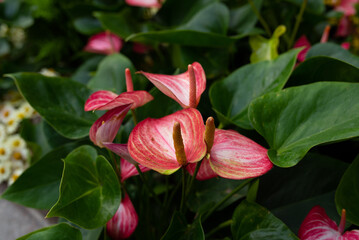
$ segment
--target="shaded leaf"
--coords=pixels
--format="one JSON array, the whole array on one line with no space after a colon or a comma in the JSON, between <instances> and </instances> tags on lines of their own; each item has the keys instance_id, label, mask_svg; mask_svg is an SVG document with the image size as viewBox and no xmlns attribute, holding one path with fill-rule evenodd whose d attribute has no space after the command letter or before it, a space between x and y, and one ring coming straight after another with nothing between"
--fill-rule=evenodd
<instances>
[{"instance_id":1,"label":"shaded leaf","mask_svg":"<svg viewBox=\"0 0 359 240\"><path fill-rule=\"evenodd\" d=\"M238 8L232 9L230 11L230 17L229 28L239 34L243 34L248 33L254 28L256 23L258 19L249 3L246 4ZM253 2L256 7L256 8L259 12L261 9L262 4L263 0L254 0Z\"/></svg>"},{"instance_id":2,"label":"shaded leaf","mask_svg":"<svg viewBox=\"0 0 359 240\"><path fill-rule=\"evenodd\" d=\"M56 240L69 240L67 239L76 240L82 240L81 232L76 228L73 227L68 224L64 223L60 223L60 224L53 225L53 226L40 229L17 239L18 240L49 240L47 239Z\"/></svg>"}]
</instances>

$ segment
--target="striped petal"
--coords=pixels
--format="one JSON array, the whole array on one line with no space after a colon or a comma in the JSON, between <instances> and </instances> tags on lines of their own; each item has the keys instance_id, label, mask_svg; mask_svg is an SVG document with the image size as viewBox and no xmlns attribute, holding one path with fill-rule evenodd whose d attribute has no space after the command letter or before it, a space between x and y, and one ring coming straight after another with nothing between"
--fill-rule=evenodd
<instances>
[{"instance_id":1,"label":"striped petal","mask_svg":"<svg viewBox=\"0 0 359 240\"><path fill-rule=\"evenodd\" d=\"M120 205L117 211L113 217L108 221L106 226L107 232L108 235L113 239L125 239L131 236L132 234L135 230L138 224L138 216L130 199L128 195L126 193L125 196Z\"/></svg>"},{"instance_id":2,"label":"striped petal","mask_svg":"<svg viewBox=\"0 0 359 240\"><path fill-rule=\"evenodd\" d=\"M126 0L126 2L128 5L141 7L152 8L160 8L162 4L160 3L163 1L159 0Z\"/></svg>"},{"instance_id":3,"label":"striped petal","mask_svg":"<svg viewBox=\"0 0 359 240\"><path fill-rule=\"evenodd\" d=\"M210 165L209 160L206 158L203 159L197 174L196 177L197 180L207 180L218 176L213 170L211 166ZM194 173L196 168L197 163L190 163L186 168L186 169L190 174L192 177Z\"/></svg>"},{"instance_id":4,"label":"striped petal","mask_svg":"<svg viewBox=\"0 0 359 240\"><path fill-rule=\"evenodd\" d=\"M139 174L134 164L131 163L122 158L121 161L121 180L122 182L129 178L130 177L135 176ZM150 169L141 165L139 165L140 170L143 172L149 171Z\"/></svg>"},{"instance_id":5,"label":"striped petal","mask_svg":"<svg viewBox=\"0 0 359 240\"><path fill-rule=\"evenodd\" d=\"M107 112L97 120L95 122L91 127L89 135L92 142L96 145L102 147L104 147L103 142L111 142L114 140L124 118L129 110L131 106L131 104L127 104L113 109Z\"/></svg>"},{"instance_id":6,"label":"striped petal","mask_svg":"<svg viewBox=\"0 0 359 240\"><path fill-rule=\"evenodd\" d=\"M173 127L175 122L180 122L181 130L187 162L191 163L199 161L205 156L206 150L206 146L203 138L205 129L202 117L199 111L192 108L181 110L160 119L154 119L148 118L139 123L132 131L129 137L128 146L129 152L133 159L142 165L159 172L163 174L171 174L177 170L182 166L177 162L172 135L173 133Z\"/></svg>"},{"instance_id":7,"label":"striped petal","mask_svg":"<svg viewBox=\"0 0 359 240\"><path fill-rule=\"evenodd\" d=\"M189 87L190 89L189 75L188 71L181 74L172 76L173 75L153 74L140 71L139 73L141 73L147 77L156 87L166 95L171 98L178 102L183 108L189 108L189 94L190 96ZM206 86L206 78L205 73L202 67L197 61L192 64L194 70L196 81L196 106L199 103L201 95L204 91Z\"/></svg>"},{"instance_id":8,"label":"striped petal","mask_svg":"<svg viewBox=\"0 0 359 240\"><path fill-rule=\"evenodd\" d=\"M106 32L102 32L91 37L88 42L84 49L85 51L94 53L105 54L107 55L115 52L119 52L123 45L122 40L121 38L116 35L112 33Z\"/></svg>"},{"instance_id":9,"label":"striped petal","mask_svg":"<svg viewBox=\"0 0 359 240\"><path fill-rule=\"evenodd\" d=\"M359 230L355 230L344 233L342 236L339 231L336 223L328 217L324 209L319 206L314 206L310 211L302 223L300 227L298 236L302 240L359 240Z\"/></svg>"},{"instance_id":10,"label":"striped petal","mask_svg":"<svg viewBox=\"0 0 359 240\"><path fill-rule=\"evenodd\" d=\"M110 150L122 158L123 158L129 162L133 164L137 163L131 156L129 153L128 148L128 144L122 144L107 142L103 142L103 144L106 148Z\"/></svg>"},{"instance_id":11,"label":"striped petal","mask_svg":"<svg viewBox=\"0 0 359 240\"><path fill-rule=\"evenodd\" d=\"M119 95L113 93L109 91L100 90L94 93L89 97L85 104L85 111L100 110L109 110L120 106L129 104L133 103L130 109L134 109L138 107L142 106L147 103L153 99L152 95L145 91L140 91L124 92Z\"/></svg>"},{"instance_id":12,"label":"striped petal","mask_svg":"<svg viewBox=\"0 0 359 240\"><path fill-rule=\"evenodd\" d=\"M215 133L214 142L210 155L210 164L213 170L220 176L224 178L235 179L242 179L256 177L262 175L271 169L273 165L267 155L267 149L264 148L250 139L232 130L224 130L216 129Z\"/></svg>"}]
</instances>

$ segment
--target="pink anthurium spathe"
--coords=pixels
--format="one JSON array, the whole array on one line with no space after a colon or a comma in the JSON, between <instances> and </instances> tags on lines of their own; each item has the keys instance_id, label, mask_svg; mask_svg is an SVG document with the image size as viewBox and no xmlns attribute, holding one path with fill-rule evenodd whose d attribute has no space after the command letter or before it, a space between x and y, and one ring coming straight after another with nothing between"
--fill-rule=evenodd
<instances>
[{"instance_id":1,"label":"pink anthurium spathe","mask_svg":"<svg viewBox=\"0 0 359 240\"><path fill-rule=\"evenodd\" d=\"M126 0L126 2L128 5L140 7L153 8L160 8L162 5L162 0Z\"/></svg>"},{"instance_id":2,"label":"pink anthurium spathe","mask_svg":"<svg viewBox=\"0 0 359 240\"><path fill-rule=\"evenodd\" d=\"M204 158L200 164L201 164L197 174L196 177L197 180L207 180L218 176L219 175L215 173L210 165L209 159L205 158ZM190 163L186 168L186 170L193 176L194 173L196 168L197 163Z\"/></svg>"},{"instance_id":3,"label":"pink anthurium spathe","mask_svg":"<svg viewBox=\"0 0 359 240\"><path fill-rule=\"evenodd\" d=\"M98 119L95 122L90 129L89 135L92 142L97 146L104 147L103 142L112 142L116 136L119 129L123 120L127 113L130 109L132 104L126 104L128 105L123 105L110 110Z\"/></svg>"},{"instance_id":4,"label":"pink anthurium spathe","mask_svg":"<svg viewBox=\"0 0 359 240\"><path fill-rule=\"evenodd\" d=\"M136 228L138 224L138 216L134 207L128 195L126 193L125 196L122 200L118 209L113 217L107 223L106 227L107 233L113 240L117 240L129 238L132 235Z\"/></svg>"},{"instance_id":5,"label":"pink anthurium spathe","mask_svg":"<svg viewBox=\"0 0 359 240\"><path fill-rule=\"evenodd\" d=\"M202 117L199 111L193 108L188 108L176 112L172 114L159 119L154 119L148 118L139 123L132 131L129 137L128 144L128 149L131 156L134 160L140 164L163 174L170 174L189 163L193 163L202 160L206 153L206 145L203 138L205 129Z\"/></svg>"},{"instance_id":6,"label":"pink anthurium spathe","mask_svg":"<svg viewBox=\"0 0 359 240\"><path fill-rule=\"evenodd\" d=\"M136 168L135 165L122 158L121 161L121 180L122 182L131 177L134 176L138 175L139 173ZM139 165L141 172L145 172L150 170L150 169L141 165Z\"/></svg>"},{"instance_id":7,"label":"pink anthurium spathe","mask_svg":"<svg viewBox=\"0 0 359 240\"><path fill-rule=\"evenodd\" d=\"M330 219L323 208L319 206L314 206L310 211L303 221L300 227L298 237L302 240L359 240L359 230L355 230L349 231L344 233L345 221L345 211L346 210L342 211L342 216L341 221L339 227L337 225L332 219Z\"/></svg>"},{"instance_id":8,"label":"pink anthurium spathe","mask_svg":"<svg viewBox=\"0 0 359 240\"><path fill-rule=\"evenodd\" d=\"M178 75L174 75L154 74L141 71L139 72L145 76L161 91L166 95L178 102L183 108L190 108L188 107L196 108L200 100L200 95L204 92L206 85L206 78L205 73L202 67L197 61L192 64L188 66L188 71Z\"/></svg>"},{"instance_id":9,"label":"pink anthurium spathe","mask_svg":"<svg viewBox=\"0 0 359 240\"><path fill-rule=\"evenodd\" d=\"M120 51L123 45L122 40L121 38L114 34L109 32L102 32L91 37L88 42L84 49L85 51L94 53L105 54L107 55L118 52Z\"/></svg>"}]
</instances>

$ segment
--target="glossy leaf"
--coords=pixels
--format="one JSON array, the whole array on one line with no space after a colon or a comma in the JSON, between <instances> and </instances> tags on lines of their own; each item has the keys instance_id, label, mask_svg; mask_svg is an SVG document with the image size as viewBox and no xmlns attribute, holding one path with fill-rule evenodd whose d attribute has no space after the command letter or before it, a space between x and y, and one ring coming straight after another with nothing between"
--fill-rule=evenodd
<instances>
[{"instance_id":1,"label":"glossy leaf","mask_svg":"<svg viewBox=\"0 0 359 240\"><path fill-rule=\"evenodd\" d=\"M185 216L182 214L176 211L173 216L169 227L166 232L162 237L161 240L170 240L174 239L181 240L204 240L205 238L203 229L201 223L201 219L199 216L190 226L187 222Z\"/></svg>"},{"instance_id":2,"label":"glossy leaf","mask_svg":"<svg viewBox=\"0 0 359 240\"><path fill-rule=\"evenodd\" d=\"M318 56L325 56L334 58L342 61L352 65L358 68L359 68L359 57L351 53L347 50L346 50L339 45L332 43L320 43L322 44L317 44L312 47L308 52L306 57L307 59L311 57Z\"/></svg>"},{"instance_id":3,"label":"glossy leaf","mask_svg":"<svg viewBox=\"0 0 359 240\"><path fill-rule=\"evenodd\" d=\"M170 174L178 170L181 166L177 161L174 145L173 134L173 129L175 122L180 123L182 136L186 158L188 163L192 163L200 161L204 156L206 152L206 146L203 138L204 130L204 125L202 117L199 111L192 108L188 108L176 112L160 119L154 119L148 118L139 123L133 130L130 135L128 143L128 149L132 158L137 162L142 165L164 174Z\"/></svg>"},{"instance_id":4,"label":"glossy leaf","mask_svg":"<svg viewBox=\"0 0 359 240\"><path fill-rule=\"evenodd\" d=\"M7 75L14 79L19 90L24 97L37 112L58 132L65 137L73 139L81 138L87 136L90 128L96 117L94 114L84 112L83 107L86 100L90 94L90 90L85 86L81 84L65 78L51 77L46 77L39 74L29 73L19 73Z\"/></svg>"},{"instance_id":5,"label":"glossy leaf","mask_svg":"<svg viewBox=\"0 0 359 240\"><path fill-rule=\"evenodd\" d=\"M323 56L316 56L308 59L295 68L287 84L291 86L296 85L302 85L319 81L327 81L354 82L358 82L359 76L359 69L356 67L340 60L329 57Z\"/></svg>"},{"instance_id":6,"label":"glossy leaf","mask_svg":"<svg viewBox=\"0 0 359 240\"><path fill-rule=\"evenodd\" d=\"M298 50L293 50L281 55L276 59L272 61L265 61L254 64L250 64L240 68L235 71L225 79L217 82L212 85L209 93L211 102L215 111L223 124L233 123L242 128L251 129L252 127L248 117L248 107L251 101L264 94L273 91L277 91L283 88L291 73L295 63Z\"/></svg>"},{"instance_id":7,"label":"glossy leaf","mask_svg":"<svg viewBox=\"0 0 359 240\"><path fill-rule=\"evenodd\" d=\"M73 23L76 30L83 34L90 35L95 34L103 30L101 27L101 23L96 19L92 17L81 17L74 20Z\"/></svg>"},{"instance_id":8,"label":"glossy leaf","mask_svg":"<svg viewBox=\"0 0 359 240\"><path fill-rule=\"evenodd\" d=\"M89 81L88 85L91 89L96 90L106 90L118 93L126 92L125 69L129 68L131 72L135 72L134 68L131 62L128 58L121 54L112 54L103 59L99 65L96 73L94 77Z\"/></svg>"},{"instance_id":9,"label":"glossy leaf","mask_svg":"<svg viewBox=\"0 0 359 240\"><path fill-rule=\"evenodd\" d=\"M234 240L258 240L275 239L280 240L299 239L289 229L282 221L277 218L266 209L258 204L244 200L236 209L233 216L233 222L231 227Z\"/></svg>"},{"instance_id":10,"label":"glossy leaf","mask_svg":"<svg viewBox=\"0 0 359 240\"><path fill-rule=\"evenodd\" d=\"M47 216L48 217L58 216L63 217L76 224L82 227L90 229L96 228L105 224L114 214L120 205L121 193L119 183L116 175L109 162L102 156L98 156L94 148L85 145L76 149L67 156L64 161L65 165L60 188L60 196L57 202L51 209Z\"/></svg>"},{"instance_id":11,"label":"glossy leaf","mask_svg":"<svg viewBox=\"0 0 359 240\"><path fill-rule=\"evenodd\" d=\"M50 209L55 204L59 194L59 189L63 168L63 159L76 147L80 144L70 143L56 149L47 154L29 168L2 194L1 198L29 207L43 209Z\"/></svg>"},{"instance_id":12,"label":"glossy leaf","mask_svg":"<svg viewBox=\"0 0 359 240\"><path fill-rule=\"evenodd\" d=\"M18 240L49 240L47 239L56 240L69 240L67 239L76 240L82 240L82 236L80 230L76 229L78 228L73 227L66 223L61 223L49 227L43 228L28 234L17 239Z\"/></svg>"},{"instance_id":13,"label":"glossy leaf","mask_svg":"<svg viewBox=\"0 0 359 240\"><path fill-rule=\"evenodd\" d=\"M267 141L270 147L268 151L268 156L274 164L283 167L288 167L293 166L299 162L311 148L319 144L342 140L354 137L359 135L359 130L358 126L359 120L359 85L355 83L321 82L317 83L298 87L289 88L278 93L270 93L256 99L251 105L249 109L249 116L254 127Z\"/></svg>"},{"instance_id":14,"label":"glossy leaf","mask_svg":"<svg viewBox=\"0 0 359 240\"><path fill-rule=\"evenodd\" d=\"M257 21L258 20L256 15L255 15L251 6L249 3L246 4L238 8L233 8L230 12L230 19L229 28L235 31L236 33L241 34L245 34L251 32L255 26L255 25ZM260 11L261 9L262 4L263 0L254 0L253 2L257 10Z\"/></svg>"},{"instance_id":15,"label":"glossy leaf","mask_svg":"<svg viewBox=\"0 0 359 240\"><path fill-rule=\"evenodd\" d=\"M359 157L357 157L349 167L344 174L336 191L335 200L337 207L339 213L344 208L346 211L348 221L352 222L356 225L359 225L359 207L357 203L359 202L359 178L358 174L359 168Z\"/></svg>"}]
</instances>

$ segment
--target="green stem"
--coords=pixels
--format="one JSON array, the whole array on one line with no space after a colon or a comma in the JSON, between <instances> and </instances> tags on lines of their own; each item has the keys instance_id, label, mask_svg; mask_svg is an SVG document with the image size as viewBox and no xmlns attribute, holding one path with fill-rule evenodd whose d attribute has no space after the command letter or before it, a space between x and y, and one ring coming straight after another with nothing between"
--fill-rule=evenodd
<instances>
[{"instance_id":1,"label":"green stem","mask_svg":"<svg viewBox=\"0 0 359 240\"><path fill-rule=\"evenodd\" d=\"M164 209L168 209L170 204L171 203L173 199L181 184L181 181L178 181L177 185L175 187L172 192L166 205L165 206L166 208Z\"/></svg>"},{"instance_id":2,"label":"green stem","mask_svg":"<svg viewBox=\"0 0 359 240\"><path fill-rule=\"evenodd\" d=\"M252 0L248 0L249 4L250 4L253 11L264 28L268 36L271 36L272 34L270 29L268 25L256 7L253 1Z\"/></svg>"},{"instance_id":3,"label":"green stem","mask_svg":"<svg viewBox=\"0 0 359 240\"><path fill-rule=\"evenodd\" d=\"M135 110L136 109L131 109L133 121L134 121L134 122L135 127L138 123L137 116Z\"/></svg>"},{"instance_id":4,"label":"green stem","mask_svg":"<svg viewBox=\"0 0 359 240\"><path fill-rule=\"evenodd\" d=\"M169 186L169 177L165 177L165 181L166 189L165 195L163 203L164 206L166 206L168 200L169 194L169 188L168 190Z\"/></svg>"},{"instance_id":5,"label":"green stem","mask_svg":"<svg viewBox=\"0 0 359 240\"><path fill-rule=\"evenodd\" d=\"M201 164L203 160L202 160L198 162L197 162L195 170L193 176L192 176L187 188L186 194L188 195L190 193L194 180L195 180L199 170Z\"/></svg>"},{"instance_id":6,"label":"green stem","mask_svg":"<svg viewBox=\"0 0 359 240\"><path fill-rule=\"evenodd\" d=\"M143 183L149 192L154 198L157 203L161 206L162 206L162 204L158 197L157 196L154 192L152 188L149 186L147 181L146 180L144 175L138 165L139 164L135 164L136 169L138 172Z\"/></svg>"},{"instance_id":7,"label":"green stem","mask_svg":"<svg viewBox=\"0 0 359 240\"><path fill-rule=\"evenodd\" d=\"M182 167L182 195L180 205L180 212L183 213L184 204L186 197L186 191L185 191L186 186L185 182L186 183L185 175L186 171L185 173L185 169L186 168Z\"/></svg>"},{"instance_id":8,"label":"green stem","mask_svg":"<svg viewBox=\"0 0 359 240\"><path fill-rule=\"evenodd\" d=\"M292 47L297 33L305 10L308 0L303 0L299 13L298 13L294 28L291 35L291 39L290 37L288 48L291 49Z\"/></svg>"},{"instance_id":9,"label":"green stem","mask_svg":"<svg viewBox=\"0 0 359 240\"><path fill-rule=\"evenodd\" d=\"M118 179L121 185L121 172L120 168L117 163L116 159L113 153L108 149L107 149L111 159L112 159L112 164L118 177Z\"/></svg>"},{"instance_id":10,"label":"green stem","mask_svg":"<svg viewBox=\"0 0 359 240\"><path fill-rule=\"evenodd\" d=\"M248 179L243 182L243 183L238 186L230 193L226 196L219 202L208 211L207 214L204 215L202 219L202 223L216 210L224 203L229 199L235 194L242 189L252 181L254 179Z\"/></svg>"},{"instance_id":11,"label":"green stem","mask_svg":"<svg viewBox=\"0 0 359 240\"><path fill-rule=\"evenodd\" d=\"M209 232L205 237L208 238L218 231L221 230L221 229L231 225L233 221L231 218L230 220L228 220L220 224Z\"/></svg>"},{"instance_id":12,"label":"green stem","mask_svg":"<svg viewBox=\"0 0 359 240\"><path fill-rule=\"evenodd\" d=\"M221 122L217 128L220 129L222 129L226 126L222 123Z\"/></svg>"}]
</instances>

